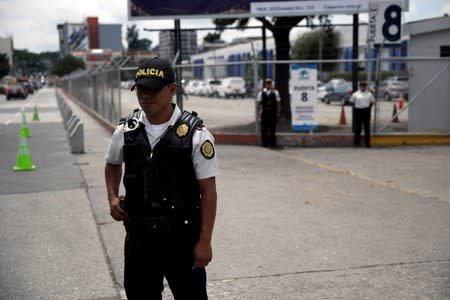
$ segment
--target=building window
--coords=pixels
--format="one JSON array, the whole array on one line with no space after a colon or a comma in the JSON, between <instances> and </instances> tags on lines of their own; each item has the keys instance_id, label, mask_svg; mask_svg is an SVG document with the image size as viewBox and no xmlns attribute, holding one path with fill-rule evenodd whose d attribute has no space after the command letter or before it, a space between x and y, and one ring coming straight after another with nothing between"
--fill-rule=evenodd
<instances>
[{"instance_id":1,"label":"building window","mask_svg":"<svg viewBox=\"0 0 450 300\"><path fill-rule=\"evenodd\" d=\"M442 45L444 46L440 46L440 57L450 57L450 45Z\"/></svg>"}]
</instances>

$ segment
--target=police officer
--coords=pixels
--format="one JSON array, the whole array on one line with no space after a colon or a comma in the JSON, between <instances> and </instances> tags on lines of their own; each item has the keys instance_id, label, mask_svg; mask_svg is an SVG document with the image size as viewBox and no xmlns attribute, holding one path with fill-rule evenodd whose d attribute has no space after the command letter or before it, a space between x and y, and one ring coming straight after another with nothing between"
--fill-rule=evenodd
<instances>
[{"instance_id":1,"label":"police officer","mask_svg":"<svg viewBox=\"0 0 450 300\"><path fill-rule=\"evenodd\" d=\"M276 123L280 116L281 106L281 99L279 93L273 86L273 81L269 78L264 80L264 86L263 90L258 93L257 99L258 105L259 117L261 124L261 138L263 147L276 147Z\"/></svg>"},{"instance_id":2,"label":"police officer","mask_svg":"<svg viewBox=\"0 0 450 300\"><path fill-rule=\"evenodd\" d=\"M359 90L353 93L349 101L353 104L355 111L355 122L354 143L354 147L360 147L360 138L362 126L364 127L365 139L365 144L367 148L371 148L370 141L370 124L371 108L375 100L373 95L367 88L367 81L360 81Z\"/></svg>"},{"instance_id":3,"label":"police officer","mask_svg":"<svg viewBox=\"0 0 450 300\"><path fill-rule=\"evenodd\" d=\"M212 259L211 239L215 217L217 199L215 177L218 173L217 159L212 136L195 113L182 112L171 100L177 89L173 70L168 62L158 58L152 58L139 66L132 90L136 89L138 101L141 109L137 109L127 118L121 120L114 133L106 153L105 177L111 216L117 221L123 221L126 230L125 251L124 286L128 299L162 299L163 279L165 277L175 299L207 299L205 268ZM125 196L119 195L119 188L122 175L122 164L125 164L123 182L125 189Z\"/></svg>"}]
</instances>

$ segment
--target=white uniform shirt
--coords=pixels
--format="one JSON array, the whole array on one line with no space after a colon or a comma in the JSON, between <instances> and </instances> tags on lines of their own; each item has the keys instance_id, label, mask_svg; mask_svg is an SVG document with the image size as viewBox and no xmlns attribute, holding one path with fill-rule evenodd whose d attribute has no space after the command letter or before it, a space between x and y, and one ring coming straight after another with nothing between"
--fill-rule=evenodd
<instances>
[{"instance_id":1,"label":"white uniform shirt","mask_svg":"<svg viewBox=\"0 0 450 300\"><path fill-rule=\"evenodd\" d=\"M278 90L274 89L270 90L266 88L264 88L263 91L260 91L258 94L257 98L257 102L261 102L262 100L262 92L266 92L269 94L271 90L272 91L275 93L276 101L276 102L280 102L281 100Z\"/></svg>"},{"instance_id":2,"label":"white uniform shirt","mask_svg":"<svg viewBox=\"0 0 450 300\"><path fill-rule=\"evenodd\" d=\"M357 108L363 109L364 108L368 108L369 106L375 102L375 101L374 97L371 92L367 91L362 92L360 89L352 94L351 98L349 99L350 103L354 103L354 107Z\"/></svg>"},{"instance_id":3,"label":"white uniform shirt","mask_svg":"<svg viewBox=\"0 0 450 300\"><path fill-rule=\"evenodd\" d=\"M218 174L218 169L217 156L215 155L209 159L204 157L201 152L201 145L208 140L214 145L214 139L211 133L207 129L203 128L201 129L196 129L193 136L192 159L197 179L204 179L217 176ZM174 125L181 113L180 109L176 105L174 111L169 121L161 125L151 125L144 113L141 113L139 121L144 124L148 139L152 149L155 147L170 125ZM106 162L116 165L121 165L123 162L123 150L124 140L123 125L118 125L116 128L106 152L105 157ZM216 151L214 147L214 152Z\"/></svg>"}]
</instances>

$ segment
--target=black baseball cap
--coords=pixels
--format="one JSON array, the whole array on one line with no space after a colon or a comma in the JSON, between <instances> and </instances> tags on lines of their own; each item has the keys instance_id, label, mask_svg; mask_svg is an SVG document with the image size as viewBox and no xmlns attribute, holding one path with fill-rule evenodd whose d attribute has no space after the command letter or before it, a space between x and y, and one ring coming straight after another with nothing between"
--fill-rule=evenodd
<instances>
[{"instance_id":1,"label":"black baseball cap","mask_svg":"<svg viewBox=\"0 0 450 300\"><path fill-rule=\"evenodd\" d=\"M175 82L175 77L173 69L170 64L166 61L157 57L148 60L141 64L138 68L136 73L135 84L131 88L132 91L137 86L142 86L143 88L158 91L168 84Z\"/></svg>"}]
</instances>

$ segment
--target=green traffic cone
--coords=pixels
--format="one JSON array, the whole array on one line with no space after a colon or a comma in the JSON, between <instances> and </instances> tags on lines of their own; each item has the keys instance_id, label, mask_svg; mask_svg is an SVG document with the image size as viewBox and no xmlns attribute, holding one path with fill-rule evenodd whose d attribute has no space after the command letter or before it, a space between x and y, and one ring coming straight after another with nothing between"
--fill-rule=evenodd
<instances>
[{"instance_id":1,"label":"green traffic cone","mask_svg":"<svg viewBox=\"0 0 450 300\"><path fill-rule=\"evenodd\" d=\"M21 127L19 133L19 137L23 137L26 138L31 136L26 119L26 117L24 113L22 113L22 120Z\"/></svg>"},{"instance_id":2,"label":"green traffic cone","mask_svg":"<svg viewBox=\"0 0 450 300\"><path fill-rule=\"evenodd\" d=\"M35 165L33 165L31 157L29 151L26 138L21 136L20 141L18 155L17 157L16 164L14 167L14 171L18 171L35 170Z\"/></svg>"},{"instance_id":3,"label":"green traffic cone","mask_svg":"<svg viewBox=\"0 0 450 300\"><path fill-rule=\"evenodd\" d=\"M39 115L38 112L36 104L34 107L34 112L32 120L35 121L40 121Z\"/></svg>"}]
</instances>

